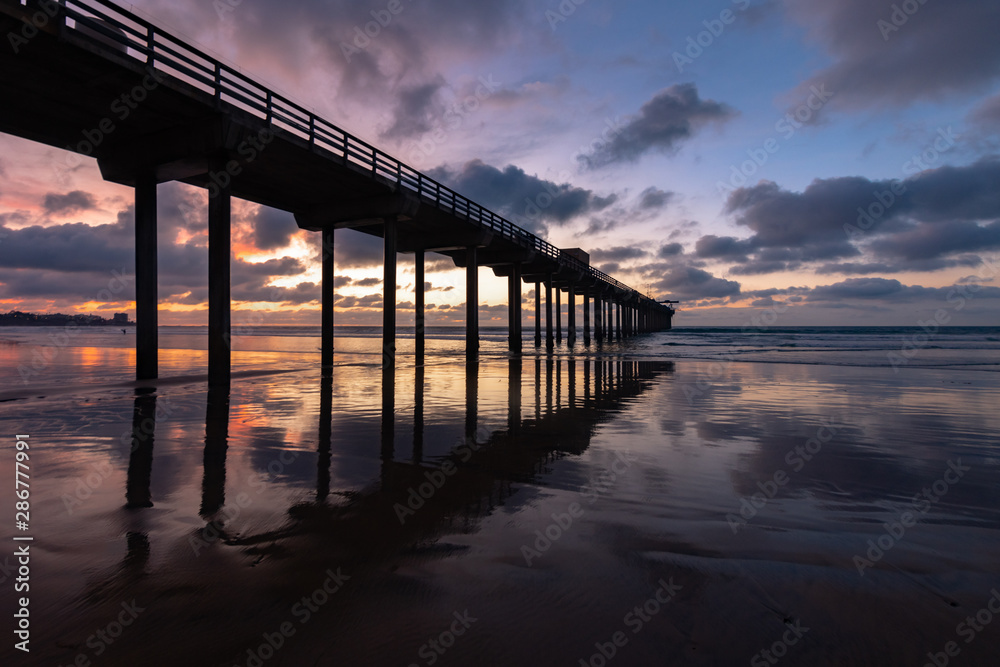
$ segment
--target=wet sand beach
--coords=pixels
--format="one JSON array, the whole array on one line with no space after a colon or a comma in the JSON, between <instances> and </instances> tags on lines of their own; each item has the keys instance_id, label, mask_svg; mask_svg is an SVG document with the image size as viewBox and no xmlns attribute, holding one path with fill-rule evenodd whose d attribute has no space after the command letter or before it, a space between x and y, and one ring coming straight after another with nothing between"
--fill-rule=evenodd
<instances>
[{"instance_id":1,"label":"wet sand beach","mask_svg":"<svg viewBox=\"0 0 1000 667\"><path fill-rule=\"evenodd\" d=\"M1000 651L1000 622L990 623L1000 605L1000 538L997 374L989 369L915 364L905 367L719 360L662 354L669 333L641 343L509 358L489 350L476 365L446 354L384 372L362 342L338 354L332 379L322 380L308 349L235 351L236 374L229 391L207 390L198 349L164 349L160 364L176 379L136 383L129 380L135 353L120 347L65 347L45 372L23 387L13 370L30 353L13 344L0 350L10 375L0 408L8 439L1 474L13 480L13 434L29 434L31 460L31 653L2 649L4 665L99 665L550 665L922 665L951 648L950 664L990 665ZM4 569L4 616L14 612L14 576ZM4 543L13 545L14 508L4 503Z\"/></svg>"}]
</instances>

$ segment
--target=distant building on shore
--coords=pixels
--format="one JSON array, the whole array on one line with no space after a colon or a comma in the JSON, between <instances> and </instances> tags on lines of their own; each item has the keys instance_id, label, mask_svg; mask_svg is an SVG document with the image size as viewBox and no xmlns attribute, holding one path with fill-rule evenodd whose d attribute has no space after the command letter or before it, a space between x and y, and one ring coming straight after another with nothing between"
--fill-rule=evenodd
<instances>
[{"instance_id":1,"label":"distant building on shore","mask_svg":"<svg viewBox=\"0 0 1000 667\"><path fill-rule=\"evenodd\" d=\"M45 314L27 313L13 310L7 313L0 313L0 326L123 326L134 325L134 322L128 321L128 313L115 313L112 319L106 319L96 315L88 314L69 315L60 313L52 314Z\"/></svg>"},{"instance_id":2,"label":"distant building on shore","mask_svg":"<svg viewBox=\"0 0 1000 667\"><path fill-rule=\"evenodd\" d=\"M112 321L115 325L129 325L128 315L127 313L114 313Z\"/></svg>"}]
</instances>

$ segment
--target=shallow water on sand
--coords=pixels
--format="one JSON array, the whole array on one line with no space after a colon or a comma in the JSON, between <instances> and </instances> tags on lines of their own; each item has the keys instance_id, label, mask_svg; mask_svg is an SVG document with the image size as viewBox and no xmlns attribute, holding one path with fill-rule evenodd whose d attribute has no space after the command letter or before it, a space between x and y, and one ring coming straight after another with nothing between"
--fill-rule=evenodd
<instances>
[{"instance_id":1,"label":"shallow water on sand","mask_svg":"<svg viewBox=\"0 0 1000 667\"><path fill-rule=\"evenodd\" d=\"M323 382L306 352L247 350L233 353L237 373L229 392L207 391L202 351L161 349L161 381L131 383L132 351L114 347L66 347L27 388L9 384L0 411L9 442L0 465L4 479L13 480L13 433L31 435L31 654L0 648L3 664L168 665L380 665L719 664L859 665L924 664L955 641L955 664L988 665L1000 651L1000 624L959 625L987 606L1000 584L1000 454L998 448L1000 390L994 373L958 368L901 368L704 360L641 354L636 343L589 353L507 359L496 353L471 366L445 354L384 373L364 350L342 351L331 381ZM1 552L4 619L14 612L13 546ZM3 502L3 543L14 546L13 502ZM26 353L0 347L7 370Z\"/></svg>"}]
</instances>

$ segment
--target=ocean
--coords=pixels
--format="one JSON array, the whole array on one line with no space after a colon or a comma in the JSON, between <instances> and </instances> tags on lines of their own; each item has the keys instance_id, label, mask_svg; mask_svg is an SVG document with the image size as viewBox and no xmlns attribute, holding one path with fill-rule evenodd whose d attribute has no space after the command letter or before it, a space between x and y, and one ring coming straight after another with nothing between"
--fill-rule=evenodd
<instances>
[{"instance_id":1,"label":"ocean","mask_svg":"<svg viewBox=\"0 0 1000 667\"><path fill-rule=\"evenodd\" d=\"M277 665L856 665L993 664L1000 651L1000 580L1000 442L1000 327L756 327L686 328L611 342L535 349L527 329L523 356L510 357L505 328L483 327L480 360L467 364L463 328L429 328L425 364L413 363L412 332L400 328L398 367L382 369L380 329L338 326L333 376L320 377L318 328L257 326L235 330L231 388L208 390L205 327L161 327L160 380L134 382L133 329L0 328L0 419L6 439L0 472L9 482L3 505L0 559L3 617L11 623L24 595L30 598L30 653L0 647L2 664L208 665L254 667ZM13 496L19 462L30 476L28 501ZM29 545L28 573L20 572L15 549Z\"/></svg>"}]
</instances>

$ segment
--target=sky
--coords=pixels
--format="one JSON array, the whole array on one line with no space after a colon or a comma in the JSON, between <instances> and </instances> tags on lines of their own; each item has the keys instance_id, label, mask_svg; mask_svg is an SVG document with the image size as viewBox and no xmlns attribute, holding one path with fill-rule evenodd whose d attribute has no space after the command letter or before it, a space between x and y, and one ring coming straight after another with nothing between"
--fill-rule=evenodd
<instances>
[{"instance_id":1,"label":"sky","mask_svg":"<svg viewBox=\"0 0 1000 667\"><path fill-rule=\"evenodd\" d=\"M763 318L786 325L918 325L933 318L955 325L1000 325L1000 4L990 0L716 0L712 2L557 0L302 0L135 0L134 11L210 52L335 123L557 245L587 250L593 265L645 293L681 301L674 326L748 325ZM0 311L134 313L132 189L102 181L95 160L0 134ZM233 323L319 324L319 234L298 229L290 213L236 200L233 209ZM167 182L158 186L160 325L207 323L207 191ZM336 233L337 323L378 324L382 305L381 241L351 229ZM429 324L460 324L464 316L465 277L447 258L429 255L426 280ZM506 322L506 280L480 269L480 317L483 324ZM399 322L412 318L413 258L399 256Z\"/></svg>"}]
</instances>

